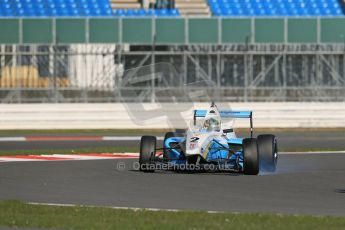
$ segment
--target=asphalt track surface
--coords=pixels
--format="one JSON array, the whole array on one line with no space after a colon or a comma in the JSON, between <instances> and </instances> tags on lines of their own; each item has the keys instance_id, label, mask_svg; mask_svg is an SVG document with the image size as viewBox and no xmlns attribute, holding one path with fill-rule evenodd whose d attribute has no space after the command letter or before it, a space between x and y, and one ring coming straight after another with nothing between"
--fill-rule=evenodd
<instances>
[{"instance_id":1,"label":"asphalt track surface","mask_svg":"<svg viewBox=\"0 0 345 230\"><path fill-rule=\"evenodd\" d=\"M29 202L125 207L215 211L238 212L259 212L345 216L345 154L339 153L327 153L323 154L304 154L280 155L278 163L278 170L275 174L262 173L258 176L249 176L227 172L219 173L195 173L158 171L154 173L143 173L133 168L136 160L130 159L75 161L29 162L14 162L0 163L0 199L17 199ZM122 146L138 146L138 141L35 141L31 142L0 142L0 150L45 149L61 149ZM291 147L298 148L335 148L345 150L345 135L337 133L319 133L297 136L293 133L278 135L279 145L283 148Z\"/></svg>"},{"instance_id":2,"label":"asphalt track surface","mask_svg":"<svg viewBox=\"0 0 345 230\"><path fill-rule=\"evenodd\" d=\"M277 138L279 147L283 149L328 149L345 150L345 132L285 132L281 133L276 133ZM139 141L126 141L120 140L122 141L36 141L24 142L0 141L0 151L13 150L22 150L45 149L62 149L85 148L108 147L139 147ZM161 145L161 141L159 141L158 145Z\"/></svg>"},{"instance_id":3,"label":"asphalt track surface","mask_svg":"<svg viewBox=\"0 0 345 230\"><path fill-rule=\"evenodd\" d=\"M135 159L37 162L9 162L0 164L0 199L17 199L29 202L106 206L193 210L223 211L230 212L257 212L345 216L345 154L339 153L328 153L324 154L303 154L281 155L278 164L278 171L273 174L262 173L258 176L250 176L226 172L220 173L196 173L157 171L153 173L144 173L135 169Z\"/></svg>"}]
</instances>

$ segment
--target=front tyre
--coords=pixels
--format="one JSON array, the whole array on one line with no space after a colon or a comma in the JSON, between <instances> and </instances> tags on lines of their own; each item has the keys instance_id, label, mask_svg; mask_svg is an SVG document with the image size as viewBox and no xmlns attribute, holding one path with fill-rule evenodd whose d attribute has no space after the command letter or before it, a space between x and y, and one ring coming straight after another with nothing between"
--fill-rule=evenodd
<instances>
[{"instance_id":1,"label":"front tyre","mask_svg":"<svg viewBox=\"0 0 345 230\"><path fill-rule=\"evenodd\" d=\"M260 168L265 171L271 172L275 172L277 163L278 158L278 154L277 141L274 135L270 134L266 134L264 135L259 135L257 138L258 142L258 146L260 157Z\"/></svg>"},{"instance_id":2,"label":"front tyre","mask_svg":"<svg viewBox=\"0 0 345 230\"><path fill-rule=\"evenodd\" d=\"M141 141L140 148L139 163L140 167L140 171L149 172L154 172L155 164L154 159L155 161L156 147L156 137L152 136L142 136Z\"/></svg>"},{"instance_id":3,"label":"front tyre","mask_svg":"<svg viewBox=\"0 0 345 230\"><path fill-rule=\"evenodd\" d=\"M243 145L244 165L244 174L249 175L257 175L259 172L259 156L257 144L257 140L254 138L247 138L243 140Z\"/></svg>"}]
</instances>

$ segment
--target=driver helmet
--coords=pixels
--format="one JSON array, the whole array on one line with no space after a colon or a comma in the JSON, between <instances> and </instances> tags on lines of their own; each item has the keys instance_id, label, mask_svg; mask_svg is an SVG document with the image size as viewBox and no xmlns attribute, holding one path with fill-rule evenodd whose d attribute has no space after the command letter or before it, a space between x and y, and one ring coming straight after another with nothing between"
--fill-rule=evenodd
<instances>
[{"instance_id":1,"label":"driver helmet","mask_svg":"<svg viewBox=\"0 0 345 230\"><path fill-rule=\"evenodd\" d=\"M217 119L210 117L212 118L207 119L204 124L204 129L205 127L207 131L220 131L220 123Z\"/></svg>"}]
</instances>

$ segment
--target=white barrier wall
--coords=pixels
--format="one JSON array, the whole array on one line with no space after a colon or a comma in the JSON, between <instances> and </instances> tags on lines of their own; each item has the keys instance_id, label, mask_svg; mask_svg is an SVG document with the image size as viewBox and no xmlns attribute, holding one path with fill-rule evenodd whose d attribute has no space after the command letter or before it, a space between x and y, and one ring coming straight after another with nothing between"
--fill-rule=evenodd
<instances>
[{"instance_id":1,"label":"white barrier wall","mask_svg":"<svg viewBox=\"0 0 345 230\"><path fill-rule=\"evenodd\" d=\"M118 104L114 103L112 104L0 104L0 129L138 129L161 128L184 128L191 122L193 108L206 109L209 105L205 103L187 104ZM230 107L234 110L253 110L254 127L282 128L287 127L295 128L298 127L345 127L345 103L232 103ZM235 127L248 127L250 121L241 119L237 119L235 123ZM230 106L218 104L219 108Z\"/></svg>"}]
</instances>

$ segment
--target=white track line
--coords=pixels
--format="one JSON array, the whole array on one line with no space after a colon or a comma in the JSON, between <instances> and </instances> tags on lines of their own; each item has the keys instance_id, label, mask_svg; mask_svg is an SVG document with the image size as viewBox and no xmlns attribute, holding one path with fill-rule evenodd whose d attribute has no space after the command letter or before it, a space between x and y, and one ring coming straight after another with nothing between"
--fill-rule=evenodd
<instances>
[{"instance_id":1,"label":"white track line","mask_svg":"<svg viewBox=\"0 0 345 230\"><path fill-rule=\"evenodd\" d=\"M141 140L141 137L139 136L123 136L119 137L113 136L104 136L102 139L105 141L136 141Z\"/></svg>"},{"instance_id":2,"label":"white track line","mask_svg":"<svg viewBox=\"0 0 345 230\"><path fill-rule=\"evenodd\" d=\"M139 141L141 140L141 136L104 136L100 138L103 141ZM27 138L25 137L0 137L0 142L23 142L27 141ZM157 140L162 140L165 138L163 137L157 137ZM66 141L64 140L58 140L57 138L57 141ZM34 141L41 141L39 140L31 140ZM43 139L42 141L44 141ZM76 141L78 141L77 139ZM73 142L73 139L72 140Z\"/></svg>"},{"instance_id":3,"label":"white track line","mask_svg":"<svg viewBox=\"0 0 345 230\"><path fill-rule=\"evenodd\" d=\"M141 140L141 136L120 136L122 137L118 136L104 136L102 139L106 141L137 141ZM163 137L157 137L157 140L162 140L165 138Z\"/></svg>"},{"instance_id":4,"label":"white track line","mask_svg":"<svg viewBox=\"0 0 345 230\"><path fill-rule=\"evenodd\" d=\"M345 154L345 151L308 151L306 152L279 152L279 155L309 155L307 154L313 155L330 154Z\"/></svg>"},{"instance_id":5,"label":"white track line","mask_svg":"<svg viewBox=\"0 0 345 230\"><path fill-rule=\"evenodd\" d=\"M51 157L49 156L54 157L65 158L66 160L70 159L71 160L90 160L107 159L111 159L111 157L102 157L90 156L86 156L70 155L58 154L55 154L51 155L40 155L46 157Z\"/></svg>"},{"instance_id":6,"label":"white track line","mask_svg":"<svg viewBox=\"0 0 345 230\"><path fill-rule=\"evenodd\" d=\"M16 156L6 156L0 157L0 162L3 163L8 162L39 161L59 161L80 160L95 160L116 159L134 159L139 157L138 153L105 153L101 154L89 154L91 155L85 154L62 154L44 155L46 154L40 155ZM45 159L41 159L38 157L41 157Z\"/></svg>"},{"instance_id":7,"label":"white track line","mask_svg":"<svg viewBox=\"0 0 345 230\"><path fill-rule=\"evenodd\" d=\"M47 160L37 159L30 159L18 158L0 157L0 161L1 163L10 162L23 162L38 161L45 161Z\"/></svg>"},{"instance_id":8,"label":"white track line","mask_svg":"<svg viewBox=\"0 0 345 230\"><path fill-rule=\"evenodd\" d=\"M41 155L45 157L53 156L51 157L68 158L78 160L88 160L105 159L122 159L127 158L128 154L124 154L124 156L123 157L119 156L87 156L87 154L83 155L63 154L54 154L52 155ZM138 157L138 154L134 155L130 155L128 158L134 157Z\"/></svg>"},{"instance_id":9,"label":"white track line","mask_svg":"<svg viewBox=\"0 0 345 230\"><path fill-rule=\"evenodd\" d=\"M139 153L114 153L116 154L108 153L102 153L105 155L99 154L68 154L38 155L32 155L32 158L30 158L30 155L22 158L17 156L0 156L0 163L9 162L18 162L41 161L57 161L80 160L94 160L117 159L135 159L139 157ZM323 152L282 152L278 155L316 155L339 154L345 154L345 151L327 151ZM39 159L40 156L47 159ZM120 155L123 154L123 156Z\"/></svg>"},{"instance_id":10,"label":"white track line","mask_svg":"<svg viewBox=\"0 0 345 230\"><path fill-rule=\"evenodd\" d=\"M17 142L26 141L26 138L24 137L0 137L0 142L8 142L12 141Z\"/></svg>"},{"instance_id":11,"label":"white track line","mask_svg":"<svg viewBox=\"0 0 345 230\"><path fill-rule=\"evenodd\" d=\"M176 212L182 212L186 210L178 209L171 209L151 208L147 208L131 207L111 206L104 206L84 205L68 204L50 203L46 203L32 202L28 202L28 204L35 205L55 206L66 207L80 207L99 208L107 208L119 210L126 210L141 211L145 210L146 211L151 211L155 212L159 211ZM222 213L226 213L222 211L214 211L208 210L210 211L204 211L211 214ZM236 212L230 212L236 214L238 213Z\"/></svg>"}]
</instances>

